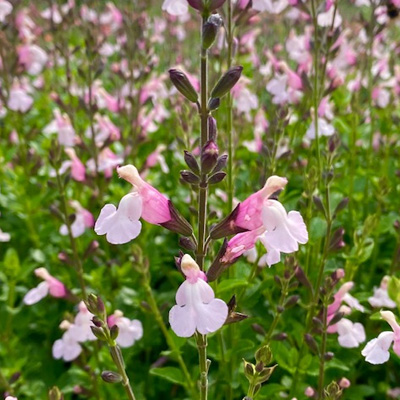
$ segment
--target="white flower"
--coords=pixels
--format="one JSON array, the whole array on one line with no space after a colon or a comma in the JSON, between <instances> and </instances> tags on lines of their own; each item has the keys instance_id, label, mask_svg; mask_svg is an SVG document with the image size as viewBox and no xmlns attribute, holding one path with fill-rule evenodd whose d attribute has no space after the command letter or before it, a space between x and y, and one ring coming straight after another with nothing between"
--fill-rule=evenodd
<instances>
[{"instance_id":1,"label":"white flower","mask_svg":"<svg viewBox=\"0 0 400 400\"><path fill-rule=\"evenodd\" d=\"M389 297L387 289L387 285L388 283L389 277L385 276L382 280L379 288L374 287L374 295L368 298L368 301L372 307L379 308L379 307L394 308L396 307L396 303Z\"/></svg>"},{"instance_id":2,"label":"white flower","mask_svg":"<svg viewBox=\"0 0 400 400\"><path fill-rule=\"evenodd\" d=\"M52 348L52 354L55 359L62 359L67 362L69 362L75 359L81 354L82 348L74 336L74 329L68 329L63 335L61 339L56 340Z\"/></svg>"},{"instance_id":3,"label":"white flower","mask_svg":"<svg viewBox=\"0 0 400 400\"><path fill-rule=\"evenodd\" d=\"M13 7L12 4L7 1L3 0L0 0L0 22L4 22L7 15L9 15L12 11Z\"/></svg>"},{"instance_id":4,"label":"white flower","mask_svg":"<svg viewBox=\"0 0 400 400\"><path fill-rule=\"evenodd\" d=\"M343 347L348 348L353 348L358 347L360 343L364 342L366 339L365 331L363 325L360 323L354 323L348 319L342 318L336 325L337 331L339 336L338 337L339 344Z\"/></svg>"},{"instance_id":5,"label":"white flower","mask_svg":"<svg viewBox=\"0 0 400 400\"><path fill-rule=\"evenodd\" d=\"M333 27L334 29L338 28L342 23L342 18L337 10L335 15L335 7L331 6L328 11L318 14L318 16L317 21L319 26L324 27L331 27L333 22ZM333 20L335 17L334 22Z\"/></svg>"},{"instance_id":6,"label":"white flower","mask_svg":"<svg viewBox=\"0 0 400 400\"><path fill-rule=\"evenodd\" d=\"M162 7L162 11L163 10L174 16L180 16L185 15L188 11L188 4L187 0L164 0Z\"/></svg>"},{"instance_id":7,"label":"white flower","mask_svg":"<svg viewBox=\"0 0 400 400\"><path fill-rule=\"evenodd\" d=\"M117 325L119 329L118 335L115 341L122 347L129 347L133 345L136 341L142 338L143 334L143 327L141 322L137 319L131 320L123 316L123 312L116 310L113 315L109 316L108 322L110 326Z\"/></svg>"},{"instance_id":8,"label":"white flower","mask_svg":"<svg viewBox=\"0 0 400 400\"><path fill-rule=\"evenodd\" d=\"M335 130L333 126L329 123L328 123L326 119L320 117L319 119L318 117L318 131L319 137L324 136L330 136L334 134ZM306 133L306 137L311 140L315 139L316 136L315 131L315 123L316 122L312 121Z\"/></svg>"},{"instance_id":9,"label":"white flower","mask_svg":"<svg viewBox=\"0 0 400 400\"><path fill-rule=\"evenodd\" d=\"M266 11L273 14L278 14L282 12L289 4L288 0L253 0L252 7L256 10L262 12Z\"/></svg>"}]
</instances>

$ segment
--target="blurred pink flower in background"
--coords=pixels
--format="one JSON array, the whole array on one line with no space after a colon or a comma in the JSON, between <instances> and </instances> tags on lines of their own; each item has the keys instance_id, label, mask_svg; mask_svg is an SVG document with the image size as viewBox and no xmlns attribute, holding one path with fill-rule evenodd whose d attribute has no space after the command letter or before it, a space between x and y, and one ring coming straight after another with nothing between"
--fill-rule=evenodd
<instances>
[{"instance_id":1,"label":"blurred pink flower in background","mask_svg":"<svg viewBox=\"0 0 400 400\"><path fill-rule=\"evenodd\" d=\"M59 143L64 146L71 147L75 145L76 140L75 131L71 123L69 116L66 114L61 114L60 110L56 108L53 111L54 119L42 130L46 134L52 134L57 133Z\"/></svg>"},{"instance_id":2,"label":"blurred pink flower in background","mask_svg":"<svg viewBox=\"0 0 400 400\"><path fill-rule=\"evenodd\" d=\"M13 8L12 4L9 2L5 0L0 0L0 22L4 22L6 17L12 12Z\"/></svg>"},{"instance_id":3,"label":"blurred pink flower in background","mask_svg":"<svg viewBox=\"0 0 400 400\"><path fill-rule=\"evenodd\" d=\"M380 286L379 288L374 287L374 292L373 296L369 297L368 301L372 307L377 308L383 307L390 308L395 308L396 304L389 296L387 287L390 279L388 276L384 276L381 281Z\"/></svg>"},{"instance_id":4,"label":"blurred pink flower in background","mask_svg":"<svg viewBox=\"0 0 400 400\"><path fill-rule=\"evenodd\" d=\"M32 289L25 294L23 301L26 305L33 305L41 300L49 294L54 297L58 298L62 298L67 295L67 291L64 284L49 274L49 272L44 268L39 268L35 269L35 275L44 280L37 287Z\"/></svg>"},{"instance_id":5,"label":"blurred pink flower in background","mask_svg":"<svg viewBox=\"0 0 400 400\"><path fill-rule=\"evenodd\" d=\"M117 344L123 347L128 347L133 346L134 342L142 338L143 334L143 327L141 322L137 319L131 320L125 317L123 313L119 310L115 310L113 314L108 317L107 322L110 328L115 325L117 325L119 329L117 338L116 339Z\"/></svg>"},{"instance_id":6,"label":"blurred pink flower in background","mask_svg":"<svg viewBox=\"0 0 400 400\"><path fill-rule=\"evenodd\" d=\"M92 228L94 224L94 220L93 216L89 211L82 207L78 201L74 200L70 202L75 211L75 218L71 225L72 236L76 238L80 236L84 233L87 228ZM65 236L68 235L68 228L64 223L59 230L60 234Z\"/></svg>"}]
</instances>

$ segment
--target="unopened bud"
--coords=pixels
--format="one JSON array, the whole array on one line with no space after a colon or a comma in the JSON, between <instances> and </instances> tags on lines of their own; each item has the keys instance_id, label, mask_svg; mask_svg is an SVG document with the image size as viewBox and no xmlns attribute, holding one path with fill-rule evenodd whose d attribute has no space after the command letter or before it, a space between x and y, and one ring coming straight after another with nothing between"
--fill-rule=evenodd
<instances>
[{"instance_id":1,"label":"unopened bud","mask_svg":"<svg viewBox=\"0 0 400 400\"><path fill-rule=\"evenodd\" d=\"M225 0L208 0L208 8L211 12L221 7L222 7L225 2Z\"/></svg>"},{"instance_id":2,"label":"unopened bud","mask_svg":"<svg viewBox=\"0 0 400 400\"><path fill-rule=\"evenodd\" d=\"M200 173L200 169L196 159L193 154L185 150L184 153L184 158L186 163L193 173L198 174Z\"/></svg>"},{"instance_id":3,"label":"unopened bud","mask_svg":"<svg viewBox=\"0 0 400 400\"><path fill-rule=\"evenodd\" d=\"M229 70L222 76L213 89L211 93L211 98L221 98L229 92L233 88L240 78L243 68L242 66L235 66Z\"/></svg>"},{"instance_id":4,"label":"unopened bud","mask_svg":"<svg viewBox=\"0 0 400 400\"><path fill-rule=\"evenodd\" d=\"M95 326L90 326L91 329L93 333L96 338L102 341L107 341L107 337L103 329L104 328L102 328Z\"/></svg>"},{"instance_id":5,"label":"unopened bud","mask_svg":"<svg viewBox=\"0 0 400 400\"><path fill-rule=\"evenodd\" d=\"M297 266L295 270L295 275L299 282L306 287L312 289L312 286L310 282L305 274L304 270L299 266Z\"/></svg>"},{"instance_id":6,"label":"unopened bud","mask_svg":"<svg viewBox=\"0 0 400 400\"><path fill-rule=\"evenodd\" d=\"M119 328L115 323L110 329L110 335L112 340L116 340L117 336L118 337L119 332Z\"/></svg>"},{"instance_id":7,"label":"unopened bud","mask_svg":"<svg viewBox=\"0 0 400 400\"><path fill-rule=\"evenodd\" d=\"M267 345L265 345L258 349L255 354L255 358L257 362L257 363L261 362L265 365L266 365L270 364L273 358L272 352L269 346Z\"/></svg>"},{"instance_id":8,"label":"unopened bud","mask_svg":"<svg viewBox=\"0 0 400 400\"><path fill-rule=\"evenodd\" d=\"M209 178L208 182L210 185L219 183L225 178L226 174L225 172L221 171L214 174Z\"/></svg>"},{"instance_id":9,"label":"unopened bud","mask_svg":"<svg viewBox=\"0 0 400 400\"><path fill-rule=\"evenodd\" d=\"M224 154L218 158L217 162L212 172L212 174L213 174L220 171L226 167L228 158L228 157L229 156Z\"/></svg>"},{"instance_id":10,"label":"unopened bud","mask_svg":"<svg viewBox=\"0 0 400 400\"><path fill-rule=\"evenodd\" d=\"M188 237L180 237L179 240L179 245L186 250L193 251L196 249L196 246L192 239Z\"/></svg>"},{"instance_id":11,"label":"unopened bud","mask_svg":"<svg viewBox=\"0 0 400 400\"><path fill-rule=\"evenodd\" d=\"M350 387L351 383L347 378L343 377L343 379L342 377L338 383L341 388L346 388Z\"/></svg>"},{"instance_id":12,"label":"unopened bud","mask_svg":"<svg viewBox=\"0 0 400 400\"><path fill-rule=\"evenodd\" d=\"M220 98L210 98L208 104L208 109L211 111L218 109L220 105Z\"/></svg>"},{"instance_id":13,"label":"unopened bud","mask_svg":"<svg viewBox=\"0 0 400 400\"><path fill-rule=\"evenodd\" d=\"M178 91L182 94L190 101L194 103L198 102L198 94L190 82L185 73L179 70L175 69L170 69L169 72L170 78L172 82Z\"/></svg>"},{"instance_id":14,"label":"unopened bud","mask_svg":"<svg viewBox=\"0 0 400 400\"><path fill-rule=\"evenodd\" d=\"M305 334L304 337L306 343L310 349L314 354L318 354L319 352L317 343L313 337L309 334Z\"/></svg>"},{"instance_id":15,"label":"unopened bud","mask_svg":"<svg viewBox=\"0 0 400 400\"><path fill-rule=\"evenodd\" d=\"M276 341L283 341L287 339L288 337L288 336L285 332L281 332L281 333L276 334L272 336L271 340Z\"/></svg>"},{"instance_id":16,"label":"unopened bud","mask_svg":"<svg viewBox=\"0 0 400 400\"><path fill-rule=\"evenodd\" d=\"M102 379L106 382L109 383L118 383L122 381L122 376L116 372L110 371L103 371L101 374Z\"/></svg>"},{"instance_id":17,"label":"unopened bud","mask_svg":"<svg viewBox=\"0 0 400 400\"><path fill-rule=\"evenodd\" d=\"M63 395L58 387L55 386L51 388L48 393L49 400L62 400L64 399Z\"/></svg>"},{"instance_id":18,"label":"unopened bud","mask_svg":"<svg viewBox=\"0 0 400 400\"><path fill-rule=\"evenodd\" d=\"M211 116L209 116L208 119L208 131L210 140L216 141L217 135L217 124L216 119Z\"/></svg>"},{"instance_id":19,"label":"unopened bud","mask_svg":"<svg viewBox=\"0 0 400 400\"><path fill-rule=\"evenodd\" d=\"M194 184L194 185L199 184L200 180L199 176L188 170L181 170L180 173L181 178L185 183Z\"/></svg>"},{"instance_id":20,"label":"unopened bud","mask_svg":"<svg viewBox=\"0 0 400 400\"><path fill-rule=\"evenodd\" d=\"M210 172L216 165L218 159L219 151L218 147L214 141L210 139L205 145L202 150L201 157L201 171L206 174Z\"/></svg>"},{"instance_id":21,"label":"unopened bud","mask_svg":"<svg viewBox=\"0 0 400 400\"><path fill-rule=\"evenodd\" d=\"M204 49L208 49L214 42L217 35L218 31L222 24L222 19L219 14L212 14L203 25L202 34L202 45Z\"/></svg>"},{"instance_id":22,"label":"unopened bud","mask_svg":"<svg viewBox=\"0 0 400 400\"><path fill-rule=\"evenodd\" d=\"M184 236L192 236L193 230L190 224L176 209L171 201L168 202L171 219L164 223L160 223L160 225L169 230L176 233L180 234Z\"/></svg>"},{"instance_id":23,"label":"unopened bud","mask_svg":"<svg viewBox=\"0 0 400 400\"><path fill-rule=\"evenodd\" d=\"M326 352L324 355L324 359L327 361L329 361L334 357L334 353L332 352Z\"/></svg>"}]
</instances>

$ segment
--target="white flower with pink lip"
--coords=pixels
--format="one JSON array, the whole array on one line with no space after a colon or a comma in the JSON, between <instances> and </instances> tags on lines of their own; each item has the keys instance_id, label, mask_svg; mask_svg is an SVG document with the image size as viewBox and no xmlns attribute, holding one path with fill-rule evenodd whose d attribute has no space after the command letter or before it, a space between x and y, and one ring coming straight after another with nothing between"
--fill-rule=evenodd
<instances>
[{"instance_id":1,"label":"white flower with pink lip","mask_svg":"<svg viewBox=\"0 0 400 400\"><path fill-rule=\"evenodd\" d=\"M348 319L343 318L335 324L335 329L338 334L338 341L341 346L345 348L355 348L359 346L363 342L366 340L365 330L362 324L358 322L354 323Z\"/></svg>"},{"instance_id":2,"label":"white flower with pink lip","mask_svg":"<svg viewBox=\"0 0 400 400\"><path fill-rule=\"evenodd\" d=\"M388 322L392 329L392 332L389 331L383 332L376 338L368 342L365 348L363 349L361 354L364 356L366 361L372 364L382 364L388 361L390 355L389 350L393 342L393 349L396 355L400 356L400 327L396 320L395 315L390 311L381 311L380 313L382 318L387 322Z\"/></svg>"},{"instance_id":3,"label":"white flower with pink lip","mask_svg":"<svg viewBox=\"0 0 400 400\"><path fill-rule=\"evenodd\" d=\"M64 284L49 274L49 272L44 268L38 268L34 270L35 275L44 280L37 287L32 289L25 294L23 301L26 305L33 305L41 300L49 294L56 298L61 298L66 297L67 291Z\"/></svg>"},{"instance_id":4,"label":"white flower with pink lip","mask_svg":"<svg viewBox=\"0 0 400 400\"><path fill-rule=\"evenodd\" d=\"M59 143L64 146L69 147L74 147L76 140L75 131L71 123L69 116L66 114L61 114L60 109L54 109L53 113L54 119L44 128L43 132L46 134L52 134L57 133Z\"/></svg>"},{"instance_id":5,"label":"white flower with pink lip","mask_svg":"<svg viewBox=\"0 0 400 400\"><path fill-rule=\"evenodd\" d=\"M170 310L169 317L169 321L172 329L179 337L191 337L196 331L202 334L206 334L215 332L223 326L228 315L228 307L221 299L216 299L213 291L206 281L206 277L197 264L190 255L185 254L182 258L181 263L181 269L186 278L179 288L176 294L176 305Z\"/></svg>"},{"instance_id":6,"label":"white flower with pink lip","mask_svg":"<svg viewBox=\"0 0 400 400\"><path fill-rule=\"evenodd\" d=\"M180 16L184 15L188 13L188 4L187 0L164 0L163 4L162 5L162 9L171 15L176 16Z\"/></svg>"},{"instance_id":7,"label":"white flower with pink lip","mask_svg":"<svg viewBox=\"0 0 400 400\"><path fill-rule=\"evenodd\" d=\"M142 179L135 167L130 165L117 168L118 175L133 185L133 192L126 195L120 201L118 209L113 204L108 204L104 206L96 222L95 231L98 235L106 235L107 240L113 244L121 244L126 243L138 236L141 230L141 226L140 217L152 224L162 224L171 220L171 215L169 207L169 200L157 190Z\"/></svg>"},{"instance_id":8,"label":"white flower with pink lip","mask_svg":"<svg viewBox=\"0 0 400 400\"><path fill-rule=\"evenodd\" d=\"M379 288L374 287L374 295L368 298L368 301L372 307L377 308L383 307L390 308L394 308L396 307L396 303L389 297L388 290L387 286L390 278L388 276L384 276L382 280Z\"/></svg>"},{"instance_id":9,"label":"white flower with pink lip","mask_svg":"<svg viewBox=\"0 0 400 400\"><path fill-rule=\"evenodd\" d=\"M71 176L75 181L82 182L85 180L85 167L76 154L75 149L66 147L64 152L69 156L70 160L63 161L58 171L60 175L65 174L70 168L71 172ZM57 174L55 170L50 170L50 176L55 178Z\"/></svg>"},{"instance_id":10,"label":"white flower with pink lip","mask_svg":"<svg viewBox=\"0 0 400 400\"><path fill-rule=\"evenodd\" d=\"M17 397L9 396L8 396L4 399L7 400L18 400ZM0 4L1 6L1 1Z\"/></svg>"},{"instance_id":11,"label":"white flower with pink lip","mask_svg":"<svg viewBox=\"0 0 400 400\"><path fill-rule=\"evenodd\" d=\"M114 314L113 314L108 317L107 322L110 328L115 325L117 325L119 329L118 331L118 335L116 339L117 344L121 347L130 347L138 340L142 338L143 334L143 327L141 322L137 319L131 320L125 317L123 313L119 310L115 310Z\"/></svg>"},{"instance_id":12,"label":"white flower with pink lip","mask_svg":"<svg viewBox=\"0 0 400 400\"><path fill-rule=\"evenodd\" d=\"M38 46L34 44L24 44L18 48L19 64L23 65L28 73L32 75L38 75L43 69L48 60L48 56L44 50Z\"/></svg>"},{"instance_id":13,"label":"white flower with pink lip","mask_svg":"<svg viewBox=\"0 0 400 400\"><path fill-rule=\"evenodd\" d=\"M9 109L15 111L19 111L23 113L27 112L31 107L33 103L33 99L30 94L30 88L17 82L14 82L10 90L7 105Z\"/></svg>"},{"instance_id":14,"label":"white flower with pink lip","mask_svg":"<svg viewBox=\"0 0 400 400\"><path fill-rule=\"evenodd\" d=\"M263 12L265 11L274 14L278 14L282 12L289 4L288 0L253 0L252 5L253 9L257 11Z\"/></svg>"},{"instance_id":15,"label":"white flower with pink lip","mask_svg":"<svg viewBox=\"0 0 400 400\"><path fill-rule=\"evenodd\" d=\"M335 13L335 10L334 1L327 1L325 11L319 14L318 13L317 21L319 26L323 27L327 27L329 28L333 25L334 30L335 29L341 26L342 22L342 18L337 9Z\"/></svg>"},{"instance_id":16,"label":"white flower with pink lip","mask_svg":"<svg viewBox=\"0 0 400 400\"><path fill-rule=\"evenodd\" d=\"M89 211L82 207L78 201L72 200L71 205L75 211L75 219L71 225L71 232L73 237L75 238L80 236L84 233L87 228L92 228L94 224L94 219L92 215ZM66 236L69 234L67 226L64 223L59 230L60 234Z\"/></svg>"},{"instance_id":17,"label":"white flower with pink lip","mask_svg":"<svg viewBox=\"0 0 400 400\"><path fill-rule=\"evenodd\" d=\"M4 22L6 17L12 12L13 8L12 4L5 0L0 0L0 22Z\"/></svg>"},{"instance_id":18,"label":"white flower with pink lip","mask_svg":"<svg viewBox=\"0 0 400 400\"><path fill-rule=\"evenodd\" d=\"M120 156L112 152L111 148L105 147L98 155L98 163L97 168L98 166L97 172L103 172L106 178L110 178L115 168L123 162L123 157ZM94 173L96 170L96 164L94 159L89 159L86 164L89 171Z\"/></svg>"}]
</instances>

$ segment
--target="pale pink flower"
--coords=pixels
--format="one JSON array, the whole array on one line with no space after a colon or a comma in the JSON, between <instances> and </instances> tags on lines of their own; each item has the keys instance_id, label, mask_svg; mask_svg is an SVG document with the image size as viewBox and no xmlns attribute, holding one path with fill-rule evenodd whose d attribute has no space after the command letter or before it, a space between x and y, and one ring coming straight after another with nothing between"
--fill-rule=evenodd
<instances>
[{"instance_id":1,"label":"pale pink flower","mask_svg":"<svg viewBox=\"0 0 400 400\"><path fill-rule=\"evenodd\" d=\"M18 400L17 397L9 396L8 396L4 399L7 400ZM0 1L0 5L1 7L1 3Z\"/></svg>"},{"instance_id":2,"label":"pale pink flower","mask_svg":"<svg viewBox=\"0 0 400 400\"><path fill-rule=\"evenodd\" d=\"M354 323L348 319L343 318L336 324L336 328L338 335L338 341L341 346L345 348L355 348L359 346L363 342L366 340L365 330L362 324L358 322Z\"/></svg>"},{"instance_id":3,"label":"pale pink flower","mask_svg":"<svg viewBox=\"0 0 400 400\"><path fill-rule=\"evenodd\" d=\"M69 116L66 114L62 114L58 108L53 110L54 119L44 128L43 132L46 134L50 134L57 133L58 137L58 140L61 145L69 147L73 147L76 141L75 131L71 123Z\"/></svg>"},{"instance_id":4,"label":"pale pink flower","mask_svg":"<svg viewBox=\"0 0 400 400\"><path fill-rule=\"evenodd\" d=\"M67 295L67 291L64 284L49 274L45 268L38 268L34 271L36 276L44 280L37 287L32 289L25 294L23 301L26 305L33 305L41 300L49 294L56 298L62 298Z\"/></svg>"},{"instance_id":5,"label":"pale pink flower","mask_svg":"<svg viewBox=\"0 0 400 400\"><path fill-rule=\"evenodd\" d=\"M81 206L79 202L74 200L75 201L71 201L71 205L75 211L75 219L71 225L72 236L76 238L80 236L84 233L87 228L92 228L94 224L94 219L91 213L87 210ZM68 235L68 228L64 223L59 230L60 234L65 236Z\"/></svg>"},{"instance_id":6,"label":"pale pink flower","mask_svg":"<svg viewBox=\"0 0 400 400\"><path fill-rule=\"evenodd\" d=\"M95 139L96 146L102 147L104 143L108 140L115 141L120 139L120 132L119 128L114 125L108 116L104 116L97 113L94 118L95 122L93 127ZM86 131L85 136L91 139L92 137L92 131L90 127Z\"/></svg>"},{"instance_id":7,"label":"pale pink flower","mask_svg":"<svg viewBox=\"0 0 400 400\"><path fill-rule=\"evenodd\" d=\"M103 13L100 16L99 20L100 24L108 26L111 32L113 32L121 27L123 21L123 17L121 12L113 3L109 2L106 5L107 10Z\"/></svg>"},{"instance_id":8,"label":"pale pink flower","mask_svg":"<svg viewBox=\"0 0 400 400\"><path fill-rule=\"evenodd\" d=\"M9 242L11 238L11 235L9 233L3 232L0 228L0 242Z\"/></svg>"},{"instance_id":9,"label":"pale pink flower","mask_svg":"<svg viewBox=\"0 0 400 400\"><path fill-rule=\"evenodd\" d=\"M179 288L176 294L176 305L170 310L169 317L169 321L172 329L179 337L191 337L196 331L202 334L206 334L214 332L221 328L225 322L228 315L228 307L222 300L216 299L212 288L207 284L205 274L200 269L196 262L187 254L182 257L181 265L181 269L186 278Z\"/></svg>"},{"instance_id":10,"label":"pale pink flower","mask_svg":"<svg viewBox=\"0 0 400 400\"><path fill-rule=\"evenodd\" d=\"M171 15L175 16L179 16L184 15L188 12L188 4L187 0L164 0L163 4L162 5L162 9Z\"/></svg>"},{"instance_id":11,"label":"pale pink flower","mask_svg":"<svg viewBox=\"0 0 400 400\"><path fill-rule=\"evenodd\" d=\"M7 105L9 109L15 111L19 111L23 113L27 112L31 107L33 103L33 99L30 95L28 89L15 82L10 90Z\"/></svg>"},{"instance_id":12,"label":"pale pink flower","mask_svg":"<svg viewBox=\"0 0 400 400\"><path fill-rule=\"evenodd\" d=\"M382 332L377 338L373 339L367 343L366 347L363 349L361 354L366 357L366 361L372 364L381 364L387 362L390 356L389 350L393 342L393 349L396 355L400 356L400 327L396 320L394 314L390 311L381 311L380 313L382 318L389 323L393 331L391 333L390 331Z\"/></svg>"},{"instance_id":13,"label":"pale pink flower","mask_svg":"<svg viewBox=\"0 0 400 400\"><path fill-rule=\"evenodd\" d=\"M67 329L65 333L63 334L62 338L55 341L52 348L52 354L55 359L62 359L67 362L72 361L78 357L82 351L82 347L81 346L74 336L74 329Z\"/></svg>"},{"instance_id":14,"label":"pale pink flower","mask_svg":"<svg viewBox=\"0 0 400 400\"><path fill-rule=\"evenodd\" d=\"M242 229L253 230L263 226L261 215L263 209L264 203L271 195L285 187L288 179L277 176L270 176L266 182L263 188L250 196L239 205L239 210L235 219L235 225Z\"/></svg>"},{"instance_id":15,"label":"pale pink flower","mask_svg":"<svg viewBox=\"0 0 400 400\"><path fill-rule=\"evenodd\" d=\"M337 9L335 15L335 8L332 4L326 11L319 14L318 13L317 21L319 26L324 27L329 27L329 28L333 25L333 29L339 28L342 23L342 18Z\"/></svg>"},{"instance_id":16,"label":"pale pink flower","mask_svg":"<svg viewBox=\"0 0 400 400\"><path fill-rule=\"evenodd\" d=\"M76 154L74 149L72 148L65 148L65 153L69 156L70 160L71 175L73 179L79 182L83 182L85 179L85 167Z\"/></svg>"},{"instance_id":17,"label":"pale pink flower","mask_svg":"<svg viewBox=\"0 0 400 400\"><path fill-rule=\"evenodd\" d=\"M384 276L382 280L379 288L374 287L374 295L368 298L368 301L372 307L377 308L383 307L388 308L394 308L396 307L396 303L389 297L387 287L390 278L388 276Z\"/></svg>"},{"instance_id":18,"label":"pale pink flower","mask_svg":"<svg viewBox=\"0 0 400 400\"><path fill-rule=\"evenodd\" d=\"M146 162L146 168L151 168L158 164L160 165L162 172L167 173L165 174L169 173L169 168L162 153L166 150L166 146L163 144L159 145L158 145L156 149L147 157Z\"/></svg>"},{"instance_id":19,"label":"pale pink flower","mask_svg":"<svg viewBox=\"0 0 400 400\"><path fill-rule=\"evenodd\" d=\"M38 75L43 69L43 68L47 62L48 58L46 53L43 49L38 46L34 44L26 44L19 47L18 50L19 63L24 66L27 72L32 75Z\"/></svg>"},{"instance_id":20,"label":"pale pink flower","mask_svg":"<svg viewBox=\"0 0 400 400\"><path fill-rule=\"evenodd\" d=\"M108 204L102 209L95 226L95 231L98 235L102 235L106 234L107 241L113 244L121 244L126 243L138 236L141 230L141 223L138 219L142 218L148 222L154 224L161 224L169 221L171 218L168 199L154 188L143 180L135 167L131 165L128 165L117 169L119 176L126 180L133 185L133 192L126 195L120 201L118 209L113 204Z\"/></svg>"},{"instance_id":21,"label":"pale pink flower","mask_svg":"<svg viewBox=\"0 0 400 400\"><path fill-rule=\"evenodd\" d=\"M323 136L327 136L327 137L331 136L335 133L335 129L332 124L331 124L324 118L319 117L318 120L318 133L319 137ZM312 120L308 129L307 130L306 134L306 138L310 140L314 140L316 137L316 129L314 120Z\"/></svg>"},{"instance_id":22,"label":"pale pink flower","mask_svg":"<svg viewBox=\"0 0 400 400\"><path fill-rule=\"evenodd\" d=\"M329 305L327 310L328 316L328 321L333 318L334 314L339 310L343 301L351 308L359 311L364 313L364 307L360 304L358 300L348 293L354 286L353 282L350 281L343 284L334 296L334 300L332 304Z\"/></svg>"},{"instance_id":23,"label":"pale pink flower","mask_svg":"<svg viewBox=\"0 0 400 400\"><path fill-rule=\"evenodd\" d=\"M47 8L40 13L41 17L48 20L52 20L53 23L58 25L59 24L62 22L62 16L57 6L56 5L52 5L54 6Z\"/></svg>"},{"instance_id":24,"label":"pale pink flower","mask_svg":"<svg viewBox=\"0 0 400 400\"><path fill-rule=\"evenodd\" d=\"M12 12L13 8L12 4L5 0L0 0L0 21L1 23L4 22L6 17Z\"/></svg>"},{"instance_id":25,"label":"pale pink flower","mask_svg":"<svg viewBox=\"0 0 400 400\"><path fill-rule=\"evenodd\" d=\"M134 342L142 338L143 334L143 327L141 322L137 319L131 320L123 316L123 312L116 310L113 314L108 317L107 321L110 328L115 325L117 325L119 329L118 331L118 335L116 339L117 344L122 347L128 347L133 346Z\"/></svg>"},{"instance_id":26,"label":"pale pink flower","mask_svg":"<svg viewBox=\"0 0 400 400\"><path fill-rule=\"evenodd\" d=\"M273 14L278 14L282 12L289 4L288 0L253 0L252 7L257 11L263 12L266 11Z\"/></svg>"},{"instance_id":27,"label":"pale pink flower","mask_svg":"<svg viewBox=\"0 0 400 400\"><path fill-rule=\"evenodd\" d=\"M92 319L94 316L87 308L84 302L82 300L78 306L79 311L75 317L73 326L71 324L70 331L72 328L74 337L77 341L82 342L89 341L93 341L97 339L90 328L95 325L93 325Z\"/></svg>"},{"instance_id":28,"label":"pale pink flower","mask_svg":"<svg viewBox=\"0 0 400 400\"><path fill-rule=\"evenodd\" d=\"M298 243L305 244L308 240L308 234L307 229L302 217L298 211L290 211L288 214L282 204L275 200L268 200L266 201L262 211L262 219L265 231L259 238L267 250L267 254L266 263L270 266L280 261L280 253L291 253L299 250Z\"/></svg>"},{"instance_id":29,"label":"pale pink flower","mask_svg":"<svg viewBox=\"0 0 400 400\"><path fill-rule=\"evenodd\" d=\"M98 155L98 172L103 172L106 178L110 178L115 168L123 162L123 157L119 156L112 152L110 148L106 147ZM94 159L89 159L86 164L89 171L94 173L96 170L96 164Z\"/></svg>"}]
</instances>

